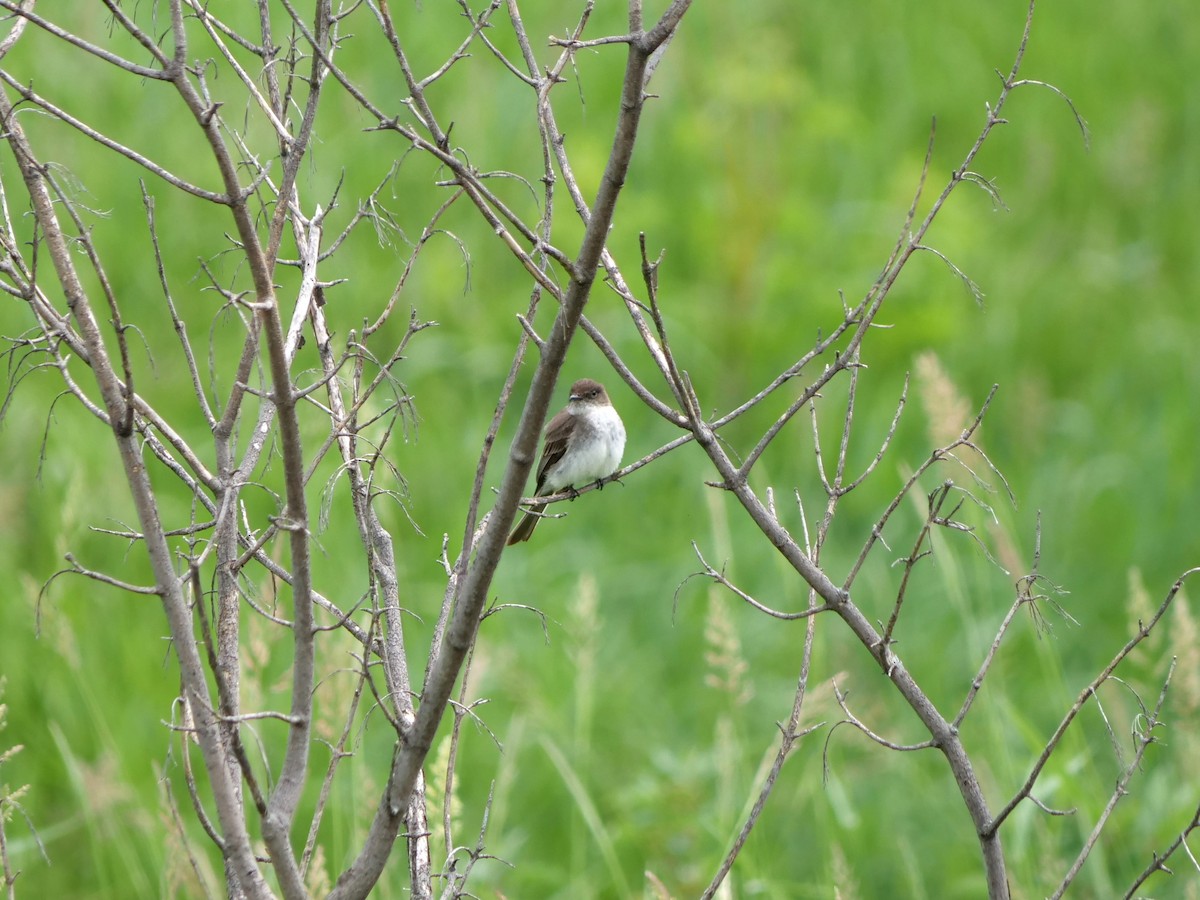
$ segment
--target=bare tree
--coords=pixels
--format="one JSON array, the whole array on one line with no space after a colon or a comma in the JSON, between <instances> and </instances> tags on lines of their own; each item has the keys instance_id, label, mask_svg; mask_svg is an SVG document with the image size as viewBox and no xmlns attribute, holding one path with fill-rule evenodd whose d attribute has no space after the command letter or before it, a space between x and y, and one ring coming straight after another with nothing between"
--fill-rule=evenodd
<instances>
[{"instance_id":1,"label":"bare tree","mask_svg":"<svg viewBox=\"0 0 1200 900\"><path fill-rule=\"evenodd\" d=\"M582 3L571 31L551 38L548 63L514 0L456 4L457 42L432 66L410 23L382 0L342 4L261 0L221 15L199 0L128 6L104 0L108 25L91 29L47 17L30 1L0 0L12 17L0 51L0 119L22 183L3 185L0 288L27 304L33 326L10 350L24 367L51 367L67 392L112 435L136 512L137 526L110 535L145 548L154 582L141 585L68 556L69 572L160 601L180 671L177 729L183 781L193 810L223 862L225 889L235 897L309 896L321 822L365 702L394 730L394 749L366 835L328 893L337 898L368 896L402 837L413 896L465 896L473 865L487 855L486 821L473 847L458 844L446 802L440 825L428 822L425 779L435 735L450 711L453 735L473 713L463 687L495 573L521 500L567 351L581 329L631 391L679 435L616 473L625 478L687 443L696 442L713 465L712 487L729 492L806 588L809 604L795 612L775 609L741 589L695 547L704 575L769 617L807 620L793 703L758 799L704 894L720 891L794 747L818 727L802 724L817 621L835 618L848 628L929 737L905 746L876 733L837 695L845 722L894 751L938 750L975 829L990 898L1010 896L1001 828L1018 804L1033 802L1038 777L1077 715L1167 610L1189 572L1069 709L1020 786L1002 803L989 802L960 730L1019 610L1054 602L1035 558L954 716L941 713L895 648L911 574L928 556L935 531L983 542L967 515L1003 478L976 439L991 397L958 435L929 454L881 513L846 575L837 578L821 561L834 516L884 459L907 399L907 384L872 462L855 474L848 460L863 360L896 278L915 254L932 254L977 295L969 278L926 238L932 223L956 188L968 182L1000 200L993 184L972 167L1015 90L1031 86L1059 89L1021 74L1034 8L977 138L921 218L929 161L892 253L866 295L836 312L827 330L738 406L711 417L668 330L657 259L642 237L639 284L632 284L607 244L654 76L691 3L675 0L653 21L631 0L622 33L591 36L592 2ZM380 516L379 499L408 488L388 458L389 443L412 424L412 403L397 368L430 322L399 312L423 253L461 207L468 207L530 277L520 336L478 459L460 541L442 544L446 583L430 647L419 653L406 637L402 611L414 605L398 572L393 536ZM185 365L191 390L184 413L177 397L156 399L140 345L142 304L113 277L96 223L73 176L46 155L52 140L81 140L113 165L141 168L141 204L153 271L179 346L150 348ZM519 176L491 168L489 146L458 144L459 111L439 107L436 87L463 71L520 88L533 116L542 157L522 183L540 195L537 215L522 214L497 186ZM609 154L594 193L585 190L559 123L560 87L582 51L625 54ZM45 47L111 79L137 82L187 150L136 146L71 96L41 93L36 52ZM424 224L391 286L367 308L346 303L336 263L361 230L374 230L390 248L403 237L385 199L390 191L425 205ZM750 483L756 464L805 409L814 433L813 470L826 495L822 510L798 508L802 529ZM213 313L177 301L178 284L193 276L160 250L163 203L226 233L200 272L238 336L212 328L207 355L195 343ZM902 576L886 622L873 622L856 598L856 576L881 547L896 510L934 471L944 479L926 496L927 514L901 563ZM327 505L347 503L361 543L368 590L360 598L322 592L314 548ZM287 708L247 704L242 684L248 619L291 643ZM322 140L401 160L347 212L345 174L321 196L305 193L305 171L323 165ZM322 709L321 660L342 639L352 641L358 661L354 689ZM607 336L583 314L598 276L621 299L635 341ZM535 367L511 448L493 460L494 442L525 362ZM1169 674L1155 704L1145 704L1135 752L1105 814L1115 806L1156 735ZM748 446L730 447L720 432L752 410L770 410L775 420ZM834 384L847 396L832 457L823 451L822 396ZM319 717L337 717L329 764L320 772L310 758ZM637 346L662 380L659 389L641 382L618 348ZM1072 883L1106 821L1102 818L1057 892ZM573 214L583 235L568 248L555 224ZM301 369L297 352L311 340L319 369ZM452 749L437 782L448 794L456 762ZM447 856L434 859L429 836L440 827ZM584 487L540 500L552 504L592 489ZM1198 826L1193 819L1156 867ZM18 190L33 216L13 214ZM379 55L367 69L358 43ZM269 497L265 515L250 495Z\"/></svg>"}]
</instances>

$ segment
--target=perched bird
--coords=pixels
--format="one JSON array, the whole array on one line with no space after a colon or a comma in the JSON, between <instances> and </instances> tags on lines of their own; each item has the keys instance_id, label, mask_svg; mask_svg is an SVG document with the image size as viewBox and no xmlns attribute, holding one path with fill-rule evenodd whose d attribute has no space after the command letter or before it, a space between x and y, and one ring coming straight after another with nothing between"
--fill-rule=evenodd
<instances>
[{"instance_id":1,"label":"perched bird","mask_svg":"<svg viewBox=\"0 0 1200 900\"><path fill-rule=\"evenodd\" d=\"M546 496L567 488L606 478L618 469L623 453L626 437L625 429L603 386L591 379L582 379L572 384L568 405L550 420L545 432L544 447L538 469L535 496ZM513 531L508 541L509 546L529 539L547 504L534 504Z\"/></svg>"}]
</instances>

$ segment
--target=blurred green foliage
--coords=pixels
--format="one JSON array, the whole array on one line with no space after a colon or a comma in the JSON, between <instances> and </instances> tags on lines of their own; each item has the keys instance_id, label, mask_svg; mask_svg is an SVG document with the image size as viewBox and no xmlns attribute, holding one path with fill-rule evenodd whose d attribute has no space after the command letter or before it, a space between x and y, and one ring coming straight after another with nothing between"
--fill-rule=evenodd
<instances>
[{"instance_id":1,"label":"blurred green foliage","mask_svg":"<svg viewBox=\"0 0 1200 900\"><path fill-rule=\"evenodd\" d=\"M851 461L865 466L885 434L905 377L930 350L972 414L997 383L981 439L1018 501L994 494L995 525L976 515L982 538L1013 572L1006 576L967 539L939 543L910 588L898 652L945 713L957 708L1031 559L1040 510L1042 566L1077 625L1052 617L1048 635L1018 619L963 730L994 808L1013 794L1068 705L1198 555L1195 468L1200 207L1200 108L1193 99L1200 21L1182 0L1143 4L1062 2L1039 8L1022 75L1061 87L1088 123L1090 150L1061 96L1035 85L1018 90L973 169L996 184L1006 206L964 184L927 238L984 290L982 307L937 257L919 254L904 272L865 351ZM690 445L579 504L504 561L493 589L498 602L536 606L547 618L508 608L484 621L468 696L488 699L465 729L456 784L458 845L474 846L488 791L494 791L486 850L514 866L481 862L473 883L477 896L603 898L642 892L649 871L680 898L703 889L748 810L795 688L804 625L770 621L696 579L692 539L745 590L778 608L801 608L806 595L728 498L713 491L703 455ZM610 245L630 280L637 276L637 233L665 252L660 293L675 347L707 409L725 412L797 358L840 317L839 290L859 298L887 259L917 184L932 119L938 123L922 213L977 136L1021 35L1024 3L814 4L696 4L658 71ZM7 678L8 742L26 745L0 779L32 786L22 801L52 860L45 866L20 820L7 824L23 897L195 896L163 796L165 772L188 817L169 729L177 686L159 606L59 571L65 553L134 582L149 576L139 547L92 530L130 527L134 517L103 428L58 394L54 372L34 370L14 390L0 432L0 569L10 587L0 611L0 676ZM860 719L897 742L923 737L854 641L831 619L819 620L807 722L827 722L797 749L732 875L736 897L980 897L983 885L976 842L950 775L936 753L890 754L837 722L833 677ZM472 473L518 331L529 280L471 210L459 203L421 256L400 302L440 325L419 335L397 373L414 397L420 420L391 456L409 485L390 512L416 653L427 643L444 585L440 541L459 546ZM124 313L146 337L134 354L140 389L207 448L152 265L138 178L154 196L172 292L220 366L240 350L241 326L205 286L198 259L232 278L223 211L186 198L65 129L25 115L36 145L76 180ZM322 199L344 178L333 222L344 223L397 160L401 176L381 197L404 234L390 244L360 230L323 272L341 337L382 306L433 207L446 197L434 171L333 89L322 99L327 125L300 190ZM1167 745L1155 747L1072 895L1102 898L1121 891L1196 809L1197 646L1182 602L1170 629L1137 652L1124 676L1152 699L1169 655L1180 655ZM166 86L123 78L32 30L3 63L38 90L203 186L215 176ZM1087 709L1042 778L1037 797L1076 816L1052 819L1026 803L1004 831L1015 897L1045 896L1088 834L1119 769L1096 707ZM530 94L483 53L458 65L431 93L476 167L538 179L540 160ZM893 446L868 486L845 501L823 562L839 581L881 509L934 444L928 429L940 411L915 382ZM612 46L584 52L555 98L577 174L592 192L607 154L624 54ZM352 855L390 752L386 726L368 717L322 830L324 862L333 873ZM812 523L824 499L813 469L809 420L800 416L761 462L754 480L784 507L798 491ZM365 587L356 533L336 486L333 517L319 536L318 587L350 605ZM856 586L860 605L885 620L922 510L907 503ZM462 20L428 3L398 5L418 72L437 66L460 39ZM371 96L400 97L398 76L364 18L342 59ZM652 389L667 397L613 293L599 283L587 311ZM615 390L635 459L676 435L625 391ZM286 674L286 649L262 646L247 681L272 697ZM522 4L530 34L562 34L575 13L555 2ZM1136 704L1116 687L1101 698L1125 753ZM563 375L616 380L581 336ZM845 388L831 387L819 408L825 447L836 440ZM1150 883L1156 897L1196 896L1197 874L1180 862L1177 877ZM533 220L541 192L509 179L495 190ZM98 5L77 11L72 27L100 42L112 33ZM599 3L588 34L621 33L622 4ZM580 232L562 193L554 240L570 252ZM0 327L10 337L31 327L28 311L6 297ZM744 452L776 410L731 428L727 437ZM14 215L23 212L7 148L0 165ZM378 896L401 896L405 878L399 855ZM168 521L187 519L188 499L163 495ZM326 658L327 667L352 666L349 644ZM503 20L488 35L513 52Z\"/></svg>"}]
</instances>

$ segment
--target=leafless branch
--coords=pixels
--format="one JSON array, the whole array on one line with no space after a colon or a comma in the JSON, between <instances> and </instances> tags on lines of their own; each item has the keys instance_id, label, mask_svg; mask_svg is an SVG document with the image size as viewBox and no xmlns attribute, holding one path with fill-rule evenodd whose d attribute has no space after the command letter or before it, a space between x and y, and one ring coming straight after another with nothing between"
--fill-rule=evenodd
<instances>
[{"instance_id":1,"label":"leafless branch","mask_svg":"<svg viewBox=\"0 0 1200 900\"><path fill-rule=\"evenodd\" d=\"M846 704L847 694L839 689L835 682L833 686L836 700L846 718L841 724L849 724L860 731L876 743L888 749L900 752L909 752L928 749L934 746L933 741L925 741L914 744L901 744L887 739L873 731L852 713ZM824 765L827 773L828 765L828 746L832 738L836 724L828 736L826 741L824 757Z\"/></svg>"},{"instance_id":2,"label":"leafless branch","mask_svg":"<svg viewBox=\"0 0 1200 900\"><path fill-rule=\"evenodd\" d=\"M1143 710L1134 724L1133 731L1136 746L1133 759L1121 772L1112 794L1075 860L1068 869L1056 890L1050 895L1053 900L1060 898L1077 876L1098 840L1117 804L1128 792L1128 786L1135 773L1139 771L1146 752L1151 745L1157 741L1154 731L1162 726L1161 714L1175 666L1176 660L1172 659L1170 667L1162 684L1158 699L1153 710Z\"/></svg>"},{"instance_id":3,"label":"leafless branch","mask_svg":"<svg viewBox=\"0 0 1200 900\"><path fill-rule=\"evenodd\" d=\"M1142 885L1158 871L1172 876L1174 873L1166 864L1181 847L1187 856L1193 869L1200 874L1200 865L1187 843L1188 838L1200 828L1200 805L1198 805L1190 821L1186 823L1179 833L1162 853L1154 852L1152 862L1137 876L1123 895L1124 900L1130 900Z\"/></svg>"},{"instance_id":4,"label":"leafless branch","mask_svg":"<svg viewBox=\"0 0 1200 900\"><path fill-rule=\"evenodd\" d=\"M757 600L733 584L725 575L723 570L719 571L713 568L704 558L696 542L692 541L693 550L704 569L702 573L695 573L684 580L676 590L673 603L677 605L679 593L690 578L701 576L707 577L719 584L757 610L779 620L790 621L808 618L831 608L828 604L813 606L800 612L788 613L773 609Z\"/></svg>"},{"instance_id":5,"label":"leafless branch","mask_svg":"<svg viewBox=\"0 0 1200 900\"><path fill-rule=\"evenodd\" d=\"M807 620L799 675L789 718L780 728L780 742L771 766L761 786L751 809L729 849L702 896L703 900L709 900L716 896L760 817L775 787L784 765L797 742L821 727L825 723L817 723L801 728L800 724L804 703L807 698L816 620L815 615L810 615ZM810 608L815 612L818 605L814 594L809 594Z\"/></svg>"},{"instance_id":6,"label":"leafless branch","mask_svg":"<svg viewBox=\"0 0 1200 900\"><path fill-rule=\"evenodd\" d=\"M1169 608L1186 581L1194 574L1200 572L1200 568L1194 568L1186 571L1177 579L1149 622L1139 622L1137 632L1117 653L1109 663L1080 693L1051 736L1042 752L1034 763L1024 783L987 826L988 832L995 832L1019 804L1032 790L1039 776L1061 742L1062 737L1091 697L1095 696L1097 689L1110 678L1117 667L1142 641L1146 639Z\"/></svg>"}]
</instances>

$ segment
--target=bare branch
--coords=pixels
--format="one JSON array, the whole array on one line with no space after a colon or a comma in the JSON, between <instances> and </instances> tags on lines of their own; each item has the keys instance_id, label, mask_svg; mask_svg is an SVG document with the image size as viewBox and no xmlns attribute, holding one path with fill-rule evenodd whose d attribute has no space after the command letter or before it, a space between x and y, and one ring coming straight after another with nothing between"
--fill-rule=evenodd
<instances>
[{"instance_id":1,"label":"bare branch","mask_svg":"<svg viewBox=\"0 0 1200 900\"><path fill-rule=\"evenodd\" d=\"M57 38L82 50L87 53L139 77L157 80L169 80L163 68L152 68L136 64L87 41L33 12L33 3L28 0L18 4L7 0L0 0L0 8L8 11L37 26ZM157 47L150 45L159 57L160 64L165 65L166 58L157 53ZM122 24L128 21L122 17Z\"/></svg>"},{"instance_id":2,"label":"bare branch","mask_svg":"<svg viewBox=\"0 0 1200 900\"><path fill-rule=\"evenodd\" d=\"M1053 900L1058 900L1074 880L1093 849L1117 804L1127 793L1128 784L1140 769L1143 758L1150 745L1157 742L1154 731L1162 725L1161 713L1177 660L1173 659L1164 679L1156 705L1152 711L1144 711L1140 722L1134 724L1134 733L1136 748L1133 760L1121 772L1112 794L1075 860L1068 869L1057 889L1050 895Z\"/></svg>"},{"instance_id":3,"label":"bare branch","mask_svg":"<svg viewBox=\"0 0 1200 900\"><path fill-rule=\"evenodd\" d=\"M1163 872L1167 874L1174 874L1166 864L1181 847L1187 856L1193 868L1200 874L1200 865L1187 843L1188 836L1200 829L1200 804L1191 818L1163 853L1155 852L1151 863L1137 876L1123 895L1124 900L1130 900L1147 880L1157 872Z\"/></svg>"},{"instance_id":4,"label":"bare branch","mask_svg":"<svg viewBox=\"0 0 1200 900\"><path fill-rule=\"evenodd\" d=\"M179 177L140 153L110 138L48 101L29 88L22 85L5 70L0 67L0 80L9 86L25 100L37 106L56 118L76 129L90 139L138 164L165 182L196 197L218 204L226 205L231 201L228 195L207 190L194 185Z\"/></svg>"},{"instance_id":5,"label":"bare branch","mask_svg":"<svg viewBox=\"0 0 1200 900\"><path fill-rule=\"evenodd\" d=\"M724 587L754 608L774 618L786 621L791 621L808 618L830 609L829 603L813 606L801 612L787 613L776 610L763 604L736 586L725 576L724 571L717 571L705 560L696 542L692 540L692 548L704 569L703 573L695 573L686 577L676 590L673 600L673 606L677 606L679 593L690 578L701 576L707 577Z\"/></svg>"},{"instance_id":6,"label":"bare branch","mask_svg":"<svg viewBox=\"0 0 1200 900\"><path fill-rule=\"evenodd\" d=\"M804 703L807 697L816 619L814 615L808 617L798 680L788 721L780 727L780 742L771 766L760 788L750 811L709 884L701 896L705 900L715 897L758 821L773 791L786 760L799 740L823 726L823 722L801 728L800 723ZM815 594L809 594L810 608L816 608Z\"/></svg>"},{"instance_id":7,"label":"bare branch","mask_svg":"<svg viewBox=\"0 0 1200 900\"><path fill-rule=\"evenodd\" d=\"M1200 571L1199 567L1187 570L1175 581L1167 595L1150 621L1144 624L1140 622L1136 633L1117 653L1105 668L1083 689L1050 738L1042 752L1034 764L1026 780L1013 797L996 815L987 827L988 832L994 833L1024 798L1028 796L1048 761L1060 744L1063 735L1082 709L1090 697L1094 696L1097 688L1110 678L1117 667L1150 633L1169 608L1188 578Z\"/></svg>"},{"instance_id":8,"label":"bare branch","mask_svg":"<svg viewBox=\"0 0 1200 900\"><path fill-rule=\"evenodd\" d=\"M859 730L877 744L891 750L899 752L910 752L928 749L934 746L933 741L925 741L914 744L902 744L891 741L874 732L853 714L849 709L846 703L848 694L841 691L835 681L833 685L836 700L846 718L843 722L836 724L827 737L823 754L823 764L827 778L828 770L828 748L837 727L842 724L848 724Z\"/></svg>"}]
</instances>

